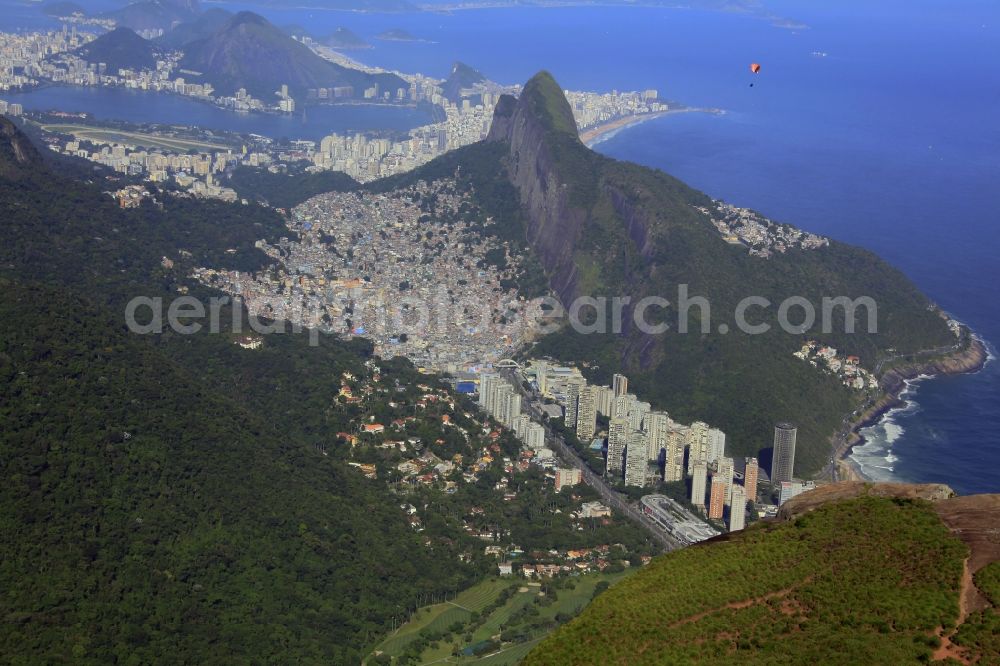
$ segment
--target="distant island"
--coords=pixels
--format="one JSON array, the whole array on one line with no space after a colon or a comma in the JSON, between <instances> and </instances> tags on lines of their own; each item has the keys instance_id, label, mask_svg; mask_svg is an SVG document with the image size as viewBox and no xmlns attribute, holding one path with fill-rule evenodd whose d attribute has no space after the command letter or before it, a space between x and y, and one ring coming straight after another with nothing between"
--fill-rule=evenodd
<instances>
[{"instance_id":1,"label":"distant island","mask_svg":"<svg viewBox=\"0 0 1000 666\"><path fill-rule=\"evenodd\" d=\"M58 1L43 5L42 12L49 16L58 17L71 16L75 14L86 15L86 11L83 7L76 3L67 1Z\"/></svg>"},{"instance_id":2,"label":"distant island","mask_svg":"<svg viewBox=\"0 0 1000 666\"><path fill-rule=\"evenodd\" d=\"M378 34L376 38L383 41L414 42L425 42L430 43L430 40L423 39L415 36L407 31L399 28L393 28Z\"/></svg>"},{"instance_id":3,"label":"distant island","mask_svg":"<svg viewBox=\"0 0 1000 666\"><path fill-rule=\"evenodd\" d=\"M327 10L361 12L397 13L419 11L419 7L406 0L324 0L324 3L311 3L311 7L321 4L323 9ZM257 4L266 7L280 9L289 9L299 7L302 3L294 3L287 0L263 0Z\"/></svg>"}]
</instances>

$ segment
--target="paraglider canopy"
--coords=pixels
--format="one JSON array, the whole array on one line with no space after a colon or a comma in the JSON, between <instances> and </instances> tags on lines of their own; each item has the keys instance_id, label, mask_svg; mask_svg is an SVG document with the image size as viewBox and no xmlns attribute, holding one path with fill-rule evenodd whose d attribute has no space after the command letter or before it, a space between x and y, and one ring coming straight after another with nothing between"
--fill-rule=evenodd
<instances>
[{"instance_id":1,"label":"paraglider canopy","mask_svg":"<svg viewBox=\"0 0 1000 666\"><path fill-rule=\"evenodd\" d=\"M755 74L759 73L761 69L761 65L757 63L751 63L750 68L751 72Z\"/></svg>"}]
</instances>

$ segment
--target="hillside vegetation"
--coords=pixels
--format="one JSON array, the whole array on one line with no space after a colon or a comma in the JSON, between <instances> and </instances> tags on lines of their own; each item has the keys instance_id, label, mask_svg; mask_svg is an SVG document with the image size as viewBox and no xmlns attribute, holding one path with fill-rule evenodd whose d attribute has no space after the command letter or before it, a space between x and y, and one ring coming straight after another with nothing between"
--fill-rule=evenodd
<instances>
[{"instance_id":1,"label":"hillside vegetation","mask_svg":"<svg viewBox=\"0 0 1000 666\"><path fill-rule=\"evenodd\" d=\"M928 501L865 497L823 506L788 523L759 524L737 534L664 556L599 597L575 620L557 630L526 657L526 665L741 663L903 664L930 660L938 645L937 631L953 626L959 613L959 591L968 548L945 527ZM996 641L985 631L969 632L967 641ZM990 577L996 570L984 569L980 577Z\"/></svg>"},{"instance_id":2,"label":"hillside vegetation","mask_svg":"<svg viewBox=\"0 0 1000 666\"><path fill-rule=\"evenodd\" d=\"M8 121L0 119L0 422L0 574L1 656L25 663L218 663L234 661L356 663L397 616L419 606L426 595L453 593L470 585L489 564L459 562L457 532L431 542L411 529L393 496L349 467L336 450L329 457L318 450L349 425L350 413L332 407L343 373L369 378L370 345L321 338L314 348L303 335L274 335L256 352L240 348L231 333L134 335L122 325L124 303L137 294L168 301L183 284L204 302L214 295L185 279L191 266L212 262L252 271L266 259L252 247L256 239L287 233L278 214L262 208L178 199L124 211L82 172L69 179L46 170L26 139ZM430 381L405 363L386 362L381 375L406 387ZM439 420L427 421L427 433L440 434ZM160 261L169 255L176 263L172 270Z\"/></svg>"}]
</instances>

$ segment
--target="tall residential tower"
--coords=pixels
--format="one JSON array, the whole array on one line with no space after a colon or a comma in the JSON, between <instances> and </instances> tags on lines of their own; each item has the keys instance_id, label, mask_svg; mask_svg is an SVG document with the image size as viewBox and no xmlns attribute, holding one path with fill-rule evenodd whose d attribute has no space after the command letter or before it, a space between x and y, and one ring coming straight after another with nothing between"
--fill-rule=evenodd
<instances>
[{"instance_id":1,"label":"tall residential tower","mask_svg":"<svg viewBox=\"0 0 1000 666\"><path fill-rule=\"evenodd\" d=\"M792 481L794 470L794 464L797 430L795 426L789 423L778 423L775 428L771 474L771 483L776 484Z\"/></svg>"}]
</instances>

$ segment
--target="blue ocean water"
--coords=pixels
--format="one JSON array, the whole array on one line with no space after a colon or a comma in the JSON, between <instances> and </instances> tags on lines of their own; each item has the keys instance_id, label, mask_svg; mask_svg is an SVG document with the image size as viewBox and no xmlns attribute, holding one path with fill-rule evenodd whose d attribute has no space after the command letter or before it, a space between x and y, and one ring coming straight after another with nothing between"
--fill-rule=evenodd
<instances>
[{"instance_id":1,"label":"blue ocean water","mask_svg":"<svg viewBox=\"0 0 1000 666\"><path fill-rule=\"evenodd\" d=\"M312 9L281 9L226 2L218 6L257 10L277 24L304 24L318 37L344 25L372 42L374 48L349 53L365 63L445 77L454 60L462 60L502 83L522 82L539 69L549 69L566 88L596 90L657 88L662 98L726 109L726 115L686 114L666 117L624 130L596 147L611 156L658 167L719 198L758 209L773 218L872 249L904 271L939 304L990 341L1000 341L1000 309L990 296L1000 280L1000 233L1000 18L1000 4L990 0L893 0L816 3L764 0L767 10L748 13L638 7L519 8L457 11L453 13L363 14ZM865 433L867 442L854 457L873 478L947 482L961 492L1000 491L1000 364L994 363L978 374L918 382L909 395L911 403ZM374 36L389 28L404 28L424 42L383 42ZM19 17L31 12L18 0L0 0L0 5L17 4ZM762 63L759 76L749 74L750 62Z\"/></svg>"}]
</instances>

